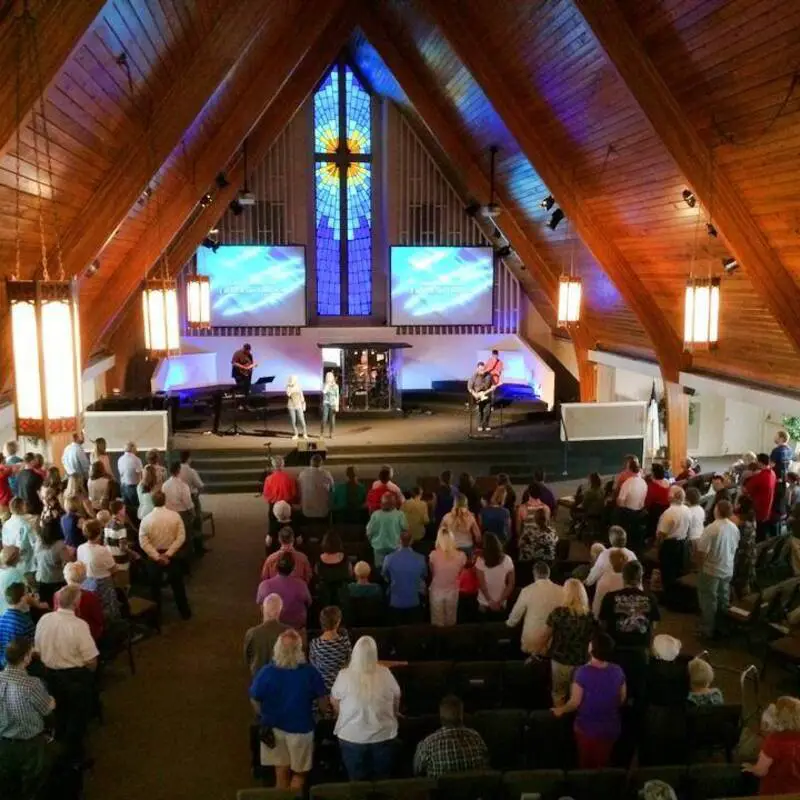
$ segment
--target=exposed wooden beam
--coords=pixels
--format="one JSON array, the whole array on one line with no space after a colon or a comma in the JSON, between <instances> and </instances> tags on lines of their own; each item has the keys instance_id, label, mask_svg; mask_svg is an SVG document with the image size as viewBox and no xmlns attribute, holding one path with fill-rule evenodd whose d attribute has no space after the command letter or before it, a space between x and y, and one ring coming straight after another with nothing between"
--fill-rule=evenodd
<instances>
[{"instance_id":1,"label":"exposed wooden beam","mask_svg":"<svg viewBox=\"0 0 800 800\"><path fill-rule=\"evenodd\" d=\"M688 437L689 397L685 393L682 386L664 377L667 424L667 450L672 468L677 471L680 461L686 458L688 446Z\"/></svg>"},{"instance_id":2,"label":"exposed wooden beam","mask_svg":"<svg viewBox=\"0 0 800 800\"><path fill-rule=\"evenodd\" d=\"M579 375L579 380L580 402L597 402L598 382L598 365L589 359L589 351L576 345L575 352Z\"/></svg>"},{"instance_id":3,"label":"exposed wooden beam","mask_svg":"<svg viewBox=\"0 0 800 800\"><path fill-rule=\"evenodd\" d=\"M200 189L194 191L187 208L184 204L180 213L172 214L170 226L164 226L162 239L151 242L146 256L133 256L113 277L113 289L120 303L94 322L91 315L86 321L91 341L96 344L112 333L124 312L130 313L130 300L141 282L146 266L152 264L164 249L169 248L170 269L174 275L180 271L233 199L244 181L244 166L240 148L245 136L248 143L248 160L251 166L265 159L274 142L316 86L345 43L355 24L355 3L351 0L314 0L303 7L303 17L309 19L303 26L294 18L288 29L280 31L280 38L269 52L263 68L257 71L262 88L251 87L260 102L243 104L248 110L249 120L224 125L196 167ZM199 211L189 224L182 228L214 177L225 165L230 186L216 191L213 205ZM318 6L314 14L308 15L310 5Z\"/></svg>"},{"instance_id":4,"label":"exposed wooden beam","mask_svg":"<svg viewBox=\"0 0 800 800\"><path fill-rule=\"evenodd\" d=\"M712 212L714 225L750 278L754 289L760 296L797 350L800 351L800 287L782 263L725 170L712 162L712 154L666 84L634 33L615 0L575 0L575 4L623 81L700 200Z\"/></svg>"},{"instance_id":5,"label":"exposed wooden beam","mask_svg":"<svg viewBox=\"0 0 800 800\"><path fill-rule=\"evenodd\" d=\"M175 76L170 91L155 104L149 123L150 132L141 131L131 146L126 148L62 239L62 254L65 270L68 275L80 274L95 257L113 232L118 228L157 170L180 141L184 133L201 111L207 101L249 49L263 47L270 41L264 29L268 15L264 11L271 6L262 0L239 0L221 15L198 48L192 60L182 72Z\"/></svg>"},{"instance_id":6,"label":"exposed wooden beam","mask_svg":"<svg viewBox=\"0 0 800 800\"><path fill-rule=\"evenodd\" d=\"M359 26L394 76L430 134L461 179L467 191L476 198L485 199L490 196L490 181L458 131L455 123L435 100L423 76L424 65L418 54L400 46L396 33L387 29L386 22L376 5L364 9L359 18ZM511 199L501 187L495 187L495 193L501 205L501 214L497 221L499 226L513 248L544 291L554 312L558 309L558 278L530 240L509 208ZM587 349L594 347L594 339L584 323L570 333L574 341Z\"/></svg>"},{"instance_id":7,"label":"exposed wooden beam","mask_svg":"<svg viewBox=\"0 0 800 800\"><path fill-rule=\"evenodd\" d=\"M513 87L507 83L494 65L494 57L475 33L480 27L455 0L438 0L425 6L461 61L487 96L525 155L574 225L580 236L638 318L648 335L664 370L675 379L688 358L683 352L682 343L670 320L652 300L642 280L589 210L579 190L537 125L524 116Z\"/></svg>"},{"instance_id":8,"label":"exposed wooden beam","mask_svg":"<svg viewBox=\"0 0 800 800\"><path fill-rule=\"evenodd\" d=\"M45 94L58 75L61 69L81 43L104 4L106 0L80 0L76 2L69 0L50 0L41 4L34 18L40 61L41 79ZM22 3L15 3L11 0L8 4L9 17L3 22L4 44L0 58L0 161L15 141L17 106L17 38L23 27L18 13L22 10ZM20 76L20 114L23 126L39 96L38 76L30 67L33 57L27 44L23 56L23 69ZM28 42L30 28L27 28L22 41Z\"/></svg>"}]
</instances>

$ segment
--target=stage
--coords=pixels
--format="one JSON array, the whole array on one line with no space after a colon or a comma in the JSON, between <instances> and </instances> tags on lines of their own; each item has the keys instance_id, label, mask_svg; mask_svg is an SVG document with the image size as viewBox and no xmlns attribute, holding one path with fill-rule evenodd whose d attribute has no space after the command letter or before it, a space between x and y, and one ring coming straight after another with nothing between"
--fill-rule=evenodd
<instances>
[{"instance_id":1,"label":"stage","mask_svg":"<svg viewBox=\"0 0 800 800\"><path fill-rule=\"evenodd\" d=\"M342 477L346 466L355 464L361 476L371 477L384 462L393 465L400 485L411 485L421 476L435 475L445 468L477 474L508 473L515 484L527 484L534 469L542 469L554 480L585 477L591 471L610 473L617 470L624 455L635 447L631 441L561 443L558 420L544 410L514 414L503 411L503 428L497 411L490 433L478 433L474 421L471 435L468 409L445 403L427 405L403 415L339 415L334 439L319 438L319 415L314 409L307 412L309 441L292 441L292 429L285 409L237 413L236 420L244 431L266 429L266 435L217 436L201 426L174 432L171 442L172 451L188 449L193 452L193 461L211 492L257 492L269 453L286 457L289 468L301 467L315 450L325 456L326 464L336 478ZM226 412L220 426L221 431L232 424L231 412Z\"/></svg>"}]
</instances>

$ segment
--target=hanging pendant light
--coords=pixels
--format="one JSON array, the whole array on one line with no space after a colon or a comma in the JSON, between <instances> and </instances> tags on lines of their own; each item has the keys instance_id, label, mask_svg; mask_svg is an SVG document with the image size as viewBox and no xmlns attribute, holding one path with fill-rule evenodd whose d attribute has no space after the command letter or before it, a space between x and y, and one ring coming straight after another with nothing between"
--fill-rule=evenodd
<instances>
[{"instance_id":1,"label":"hanging pendant light","mask_svg":"<svg viewBox=\"0 0 800 800\"><path fill-rule=\"evenodd\" d=\"M558 318L557 323L559 327L565 327L577 324L580 320L580 312L582 289L582 284L581 279L573 276L562 275L559 280L558 309Z\"/></svg>"},{"instance_id":2,"label":"hanging pendant light","mask_svg":"<svg viewBox=\"0 0 800 800\"><path fill-rule=\"evenodd\" d=\"M166 278L157 278L145 281L143 289L143 308L145 347L151 359L167 358L180 352L179 325L177 286L173 280Z\"/></svg>"},{"instance_id":3,"label":"hanging pendant light","mask_svg":"<svg viewBox=\"0 0 800 800\"><path fill-rule=\"evenodd\" d=\"M685 288L684 307L684 347L686 351L712 349L719 343L719 319L721 303L720 288L720 278L709 275L705 277L695 277L695 264L698 247L698 235L703 209L698 208L694 237L694 244L689 279ZM712 218L713 186L713 151L709 163L709 185L706 228L713 227Z\"/></svg>"},{"instance_id":4,"label":"hanging pendant light","mask_svg":"<svg viewBox=\"0 0 800 800\"><path fill-rule=\"evenodd\" d=\"M685 292L684 315L684 348L689 349L712 348L717 345L719 337L720 281L717 277L712 279L690 279L686 286Z\"/></svg>"},{"instance_id":5,"label":"hanging pendant light","mask_svg":"<svg viewBox=\"0 0 800 800\"><path fill-rule=\"evenodd\" d=\"M569 274L562 274L559 280L557 323L558 327L572 327L580 322L582 291L582 282L579 276L575 275L574 261L575 241L570 244L570 261ZM564 237L566 239L570 232L569 220L567 220Z\"/></svg>"},{"instance_id":6,"label":"hanging pendant light","mask_svg":"<svg viewBox=\"0 0 800 800\"><path fill-rule=\"evenodd\" d=\"M210 282L208 276L194 274L189 277L186 282L187 314L187 325L191 331L205 330L211 328L210 303Z\"/></svg>"},{"instance_id":7,"label":"hanging pendant light","mask_svg":"<svg viewBox=\"0 0 800 800\"><path fill-rule=\"evenodd\" d=\"M33 64L26 65L26 73L33 73L37 83L38 96L33 108L31 122L38 202L38 219L39 227L41 280L21 280L20 190L20 131L22 124L20 97L16 104L16 260L12 275L6 284L11 330L14 375L16 434L46 440L53 434L79 431L82 407L81 392L81 350L76 285L65 278L61 255L59 226L42 75L35 21L26 2L18 24L17 88L21 85L22 52L30 53ZM48 268L50 262L45 233L45 210L42 193L45 180L49 190L58 278L51 281ZM47 165L46 175L40 174L39 137L44 140L44 155Z\"/></svg>"}]
</instances>

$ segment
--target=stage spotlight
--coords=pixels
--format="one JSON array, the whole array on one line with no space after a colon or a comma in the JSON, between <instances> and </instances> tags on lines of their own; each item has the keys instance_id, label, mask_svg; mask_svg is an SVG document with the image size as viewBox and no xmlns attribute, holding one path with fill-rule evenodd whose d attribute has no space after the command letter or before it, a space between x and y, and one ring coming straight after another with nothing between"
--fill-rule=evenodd
<instances>
[{"instance_id":1,"label":"stage spotlight","mask_svg":"<svg viewBox=\"0 0 800 800\"><path fill-rule=\"evenodd\" d=\"M473 218L480 212L482 207L480 203L474 202L465 207L465 212L468 216Z\"/></svg>"},{"instance_id":2,"label":"stage spotlight","mask_svg":"<svg viewBox=\"0 0 800 800\"><path fill-rule=\"evenodd\" d=\"M708 235L713 238L717 238L718 234L717 230L712 223L707 223L706 228Z\"/></svg>"},{"instance_id":3,"label":"stage spotlight","mask_svg":"<svg viewBox=\"0 0 800 800\"><path fill-rule=\"evenodd\" d=\"M682 198L690 208L694 208L696 205L696 198L693 192L689 189L685 189L682 193Z\"/></svg>"},{"instance_id":4,"label":"stage spotlight","mask_svg":"<svg viewBox=\"0 0 800 800\"><path fill-rule=\"evenodd\" d=\"M98 259L96 259L85 269L84 276L86 279L93 277L97 273L100 268L100 263Z\"/></svg>"},{"instance_id":5,"label":"stage spotlight","mask_svg":"<svg viewBox=\"0 0 800 800\"><path fill-rule=\"evenodd\" d=\"M540 207L548 211L552 208L555 203L555 198L551 195L546 196L540 203Z\"/></svg>"},{"instance_id":6,"label":"stage spotlight","mask_svg":"<svg viewBox=\"0 0 800 800\"><path fill-rule=\"evenodd\" d=\"M200 200L199 204L202 209L209 207L213 201L213 197L210 193L206 193Z\"/></svg>"},{"instance_id":7,"label":"stage spotlight","mask_svg":"<svg viewBox=\"0 0 800 800\"><path fill-rule=\"evenodd\" d=\"M495 251L498 258L504 259L507 258L513 254L513 250L510 246L506 245L506 246L500 248Z\"/></svg>"},{"instance_id":8,"label":"stage spotlight","mask_svg":"<svg viewBox=\"0 0 800 800\"><path fill-rule=\"evenodd\" d=\"M223 189L229 186L230 184L224 172L217 173L215 180L216 185L219 189Z\"/></svg>"},{"instance_id":9,"label":"stage spotlight","mask_svg":"<svg viewBox=\"0 0 800 800\"><path fill-rule=\"evenodd\" d=\"M215 254L220 246L219 242L214 240L209 237L205 237L201 244L204 248L211 249Z\"/></svg>"},{"instance_id":10,"label":"stage spotlight","mask_svg":"<svg viewBox=\"0 0 800 800\"><path fill-rule=\"evenodd\" d=\"M244 205L236 198L229 203L229 208L231 212L235 216L240 216L244 210Z\"/></svg>"},{"instance_id":11,"label":"stage spotlight","mask_svg":"<svg viewBox=\"0 0 800 800\"><path fill-rule=\"evenodd\" d=\"M738 269L739 265L738 261L734 258L730 257L722 259L722 263L725 273L729 275L733 273Z\"/></svg>"},{"instance_id":12,"label":"stage spotlight","mask_svg":"<svg viewBox=\"0 0 800 800\"><path fill-rule=\"evenodd\" d=\"M564 217L564 212L560 208L556 208L553 212L547 226L552 230L555 230Z\"/></svg>"}]
</instances>

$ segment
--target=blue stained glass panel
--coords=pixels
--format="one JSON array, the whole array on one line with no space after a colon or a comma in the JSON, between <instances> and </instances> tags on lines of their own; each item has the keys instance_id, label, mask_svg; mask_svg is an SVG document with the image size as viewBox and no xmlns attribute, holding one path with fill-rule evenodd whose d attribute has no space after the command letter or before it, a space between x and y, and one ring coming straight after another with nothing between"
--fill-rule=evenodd
<instances>
[{"instance_id":1,"label":"blue stained glass panel","mask_svg":"<svg viewBox=\"0 0 800 800\"><path fill-rule=\"evenodd\" d=\"M371 247L371 164L357 162L350 165L348 172L347 189L347 228L348 314L354 316L363 316L371 314L372 298L371 274L372 270Z\"/></svg>"},{"instance_id":2,"label":"blue stained glass panel","mask_svg":"<svg viewBox=\"0 0 800 800\"><path fill-rule=\"evenodd\" d=\"M341 204L339 168L328 162L317 162L316 167L315 183L316 189L316 262L317 284L317 313L322 316L335 316L341 314Z\"/></svg>"},{"instance_id":3,"label":"blue stained glass panel","mask_svg":"<svg viewBox=\"0 0 800 800\"><path fill-rule=\"evenodd\" d=\"M339 67L333 67L314 96L314 115L315 153L334 153L338 147L340 131L339 96Z\"/></svg>"},{"instance_id":4,"label":"blue stained glass panel","mask_svg":"<svg viewBox=\"0 0 800 800\"><path fill-rule=\"evenodd\" d=\"M371 98L349 66L345 66L346 118L345 123L348 151L352 154L371 154Z\"/></svg>"}]
</instances>

